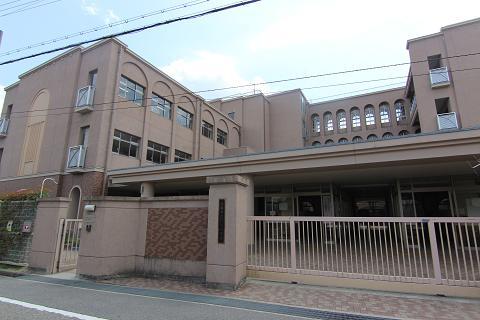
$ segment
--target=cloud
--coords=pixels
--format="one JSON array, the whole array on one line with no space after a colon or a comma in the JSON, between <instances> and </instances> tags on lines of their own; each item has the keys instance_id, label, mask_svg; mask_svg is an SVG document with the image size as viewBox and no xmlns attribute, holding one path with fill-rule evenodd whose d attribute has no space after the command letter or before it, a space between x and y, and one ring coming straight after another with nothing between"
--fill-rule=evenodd
<instances>
[{"instance_id":1,"label":"cloud","mask_svg":"<svg viewBox=\"0 0 480 320\"><path fill-rule=\"evenodd\" d=\"M108 9L104 19L105 24L108 24L116 22L120 20L120 17L113 12L113 10L109 9Z\"/></svg>"},{"instance_id":2,"label":"cloud","mask_svg":"<svg viewBox=\"0 0 480 320\"><path fill-rule=\"evenodd\" d=\"M95 1L92 1L82 0L82 4L81 7L87 14L95 16L96 15L98 15L100 10L99 9Z\"/></svg>"},{"instance_id":3,"label":"cloud","mask_svg":"<svg viewBox=\"0 0 480 320\"><path fill-rule=\"evenodd\" d=\"M251 79L247 79L240 74L236 61L231 57L217 53L205 51L196 51L193 59L186 59L180 58L161 68L165 72L180 82L198 83L200 87L204 88L207 84L221 87L226 86L248 85L254 83L260 83L265 81L261 77L256 76ZM256 90L260 90L265 93L269 88L264 85L254 86ZM254 89L253 87L248 87L240 88L238 92L246 92Z\"/></svg>"}]
</instances>

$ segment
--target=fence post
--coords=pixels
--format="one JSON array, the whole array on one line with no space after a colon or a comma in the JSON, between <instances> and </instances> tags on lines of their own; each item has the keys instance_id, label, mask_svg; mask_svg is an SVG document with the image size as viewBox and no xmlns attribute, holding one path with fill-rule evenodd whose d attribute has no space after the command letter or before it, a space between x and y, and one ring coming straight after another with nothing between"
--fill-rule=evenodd
<instances>
[{"instance_id":1,"label":"fence post","mask_svg":"<svg viewBox=\"0 0 480 320\"><path fill-rule=\"evenodd\" d=\"M294 272L296 269L296 243L295 226L295 222L291 216L289 220L290 224L290 241L291 261L291 267Z\"/></svg>"},{"instance_id":2,"label":"fence post","mask_svg":"<svg viewBox=\"0 0 480 320\"><path fill-rule=\"evenodd\" d=\"M434 271L435 281L437 284L441 284L442 276L441 274L440 263L436 234L434 221L430 220L428 220L428 230L431 250L433 266Z\"/></svg>"}]
</instances>

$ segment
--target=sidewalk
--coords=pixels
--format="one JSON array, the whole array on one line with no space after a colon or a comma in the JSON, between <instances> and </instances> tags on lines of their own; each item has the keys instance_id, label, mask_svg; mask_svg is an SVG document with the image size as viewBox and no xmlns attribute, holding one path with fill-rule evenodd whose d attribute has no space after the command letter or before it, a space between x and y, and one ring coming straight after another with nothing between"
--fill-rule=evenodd
<instances>
[{"instance_id":1,"label":"sidewalk","mask_svg":"<svg viewBox=\"0 0 480 320\"><path fill-rule=\"evenodd\" d=\"M400 294L361 290L330 288L315 286L288 284L254 280L250 280L237 291L210 289L201 284L173 280L162 278L153 279L147 278L134 277L130 278L121 278L98 281L104 283L131 287L157 289L204 295L209 295L244 299L256 301L342 312L410 319L480 319L480 300L451 298L430 296Z\"/></svg>"}]
</instances>

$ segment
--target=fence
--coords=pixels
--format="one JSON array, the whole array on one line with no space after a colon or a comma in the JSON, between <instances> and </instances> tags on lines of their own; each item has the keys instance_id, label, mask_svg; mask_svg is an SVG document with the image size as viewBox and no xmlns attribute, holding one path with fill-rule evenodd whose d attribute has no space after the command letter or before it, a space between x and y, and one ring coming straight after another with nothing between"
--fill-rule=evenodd
<instances>
[{"instance_id":1,"label":"fence","mask_svg":"<svg viewBox=\"0 0 480 320\"><path fill-rule=\"evenodd\" d=\"M249 269L282 272L310 274L348 278L470 286L480 286L480 218L381 218L313 217L248 217L248 232L247 265Z\"/></svg>"},{"instance_id":2,"label":"fence","mask_svg":"<svg viewBox=\"0 0 480 320\"><path fill-rule=\"evenodd\" d=\"M80 245L80 239L83 221L82 219L62 219L60 225L60 233L61 237L60 248L60 253L58 267L58 271L63 271L72 269L76 268L78 258L78 254Z\"/></svg>"},{"instance_id":3,"label":"fence","mask_svg":"<svg viewBox=\"0 0 480 320\"><path fill-rule=\"evenodd\" d=\"M36 213L37 204L35 200L29 200L25 201L12 201L0 203L0 261L5 262L12 262L18 264L27 264L30 252L33 234L33 230Z\"/></svg>"}]
</instances>

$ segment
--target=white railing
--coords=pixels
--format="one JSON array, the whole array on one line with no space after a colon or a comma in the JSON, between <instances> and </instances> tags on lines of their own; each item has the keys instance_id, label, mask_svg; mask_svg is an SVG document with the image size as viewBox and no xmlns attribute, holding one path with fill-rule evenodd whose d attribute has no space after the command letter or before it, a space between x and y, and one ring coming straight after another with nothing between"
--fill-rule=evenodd
<instances>
[{"instance_id":1,"label":"white railing","mask_svg":"<svg viewBox=\"0 0 480 320\"><path fill-rule=\"evenodd\" d=\"M78 146L70 147L68 153L67 168L71 169L78 168L83 168L84 166L86 151L86 146L80 145Z\"/></svg>"},{"instance_id":2,"label":"white railing","mask_svg":"<svg viewBox=\"0 0 480 320\"><path fill-rule=\"evenodd\" d=\"M458 126L457 117L455 112L448 112L450 113L437 114L437 121L439 130L451 129L455 129L459 127Z\"/></svg>"},{"instance_id":3,"label":"white railing","mask_svg":"<svg viewBox=\"0 0 480 320\"><path fill-rule=\"evenodd\" d=\"M8 128L10 120L9 118L0 118L0 135L6 135L8 131Z\"/></svg>"},{"instance_id":4,"label":"white railing","mask_svg":"<svg viewBox=\"0 0 480 320\"><path fill-rule=\"evenodd\" d=\"M431 85L432 87L439 86L448 85L450 82L449 75L447 67L439 67L441 68L431 69L430 72L430 77Z\"/></svg>"},{"instance_id":5,"label":"white railing","mask_svg":"<svg viewBox=\"0 0 480 320\"><path fill-rule=\"evenodd\" d=\"M413 119L413 117L417 107L417 101L416 96L414 96L412 101L411 106L410 114Z\"/></svg>"},{"instance_id":6,"label":"white railing","mask_svg":"<svg viewBox=\"0 0 480 320\"><path fill-rule=\"evenodd\" d=\"M247 265L248 269L363 279L467 286L480 286L480 218L357 218L335 217L248 217L248 230Z\"/></svg>"},{"instance_id":7,"label":"white railing","mask_svg":"<svg viewBox=\"0 0 480 320\"><path fill-rule=\"evenodd\" d=\"M95 87L91 86L85 86L87 87L80 88L78 91L76 103L75 108L80 108L93 105L93 101L95 92Z\"/></svg>"},{"instance_id":8,"label":"white railing","mask_svg":"<svg viewBox=\"0 0 480 320\"><path fill-rule=\"evenodd\" d=\"M82 227L83 219L62 219L60 227L62 228L61 233L62 237L61 240L59 260L58 267L59 271L63 271L75 268L77 263L80 244L80 239Z\"/></svg>"}]
</instances>

